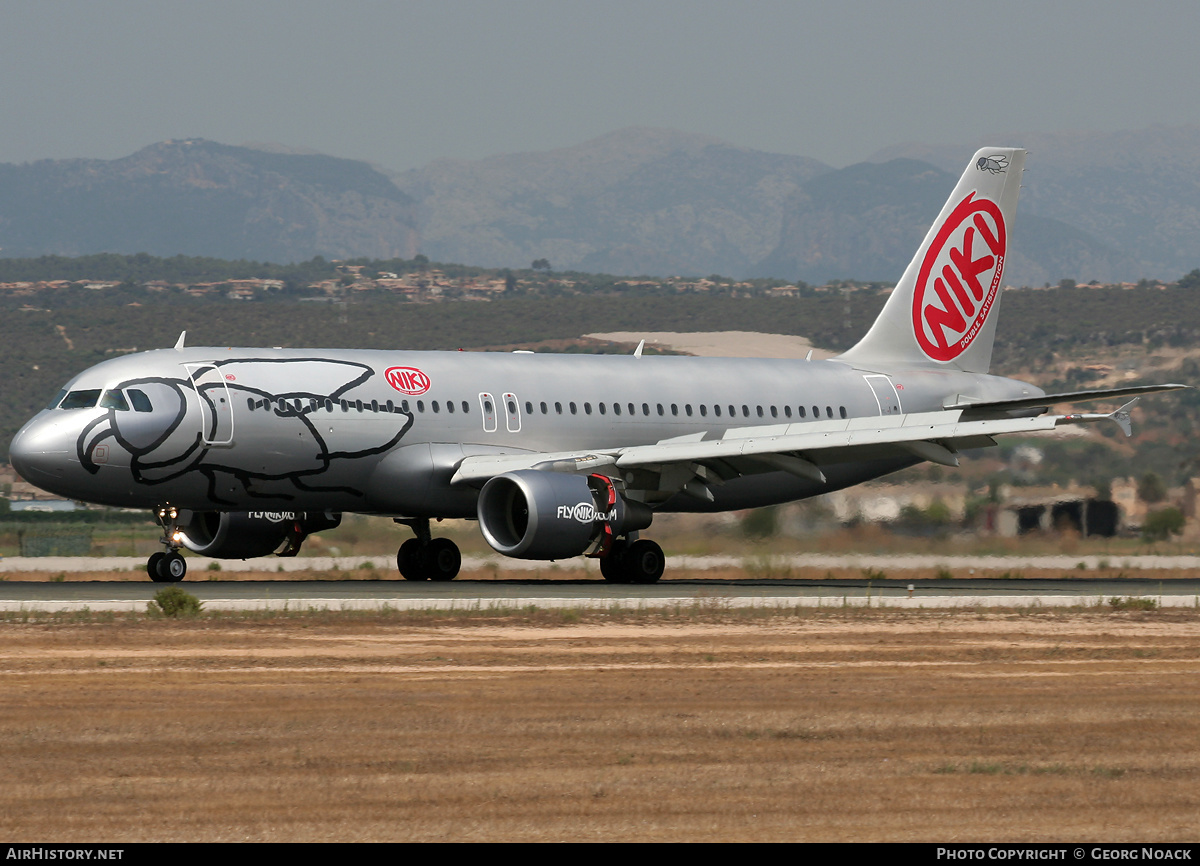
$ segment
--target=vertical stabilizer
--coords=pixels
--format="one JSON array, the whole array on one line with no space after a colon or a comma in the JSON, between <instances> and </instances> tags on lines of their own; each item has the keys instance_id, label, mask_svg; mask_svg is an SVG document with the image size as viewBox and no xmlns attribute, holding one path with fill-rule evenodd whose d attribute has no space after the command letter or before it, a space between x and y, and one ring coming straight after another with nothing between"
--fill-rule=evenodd
<instances>
[{"instance_id":1,"label":"vertical stabilizer","mask_svg":"<svg viewBox=\"0 0 1200 866\"><path fill-rule=\"evenodd\" d=\"M942 367L985 374L990 365L1003 279L1007 261L1026 152L1020 148L983 148L975 154L878 317L866 335L840 358L861 367L872 369L909 365Z\"/></svg>"}]
</instances>

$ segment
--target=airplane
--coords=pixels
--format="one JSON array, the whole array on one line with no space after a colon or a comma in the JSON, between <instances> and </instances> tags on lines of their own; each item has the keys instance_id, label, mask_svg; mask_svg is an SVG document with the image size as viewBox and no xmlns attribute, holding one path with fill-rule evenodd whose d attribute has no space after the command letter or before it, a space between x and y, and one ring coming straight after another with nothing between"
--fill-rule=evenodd
<instances>
[{"instance_id":1,"label":"airplane","mask_svg":"<svg viewBox=\"0 0 1200 866\"><path fill-rule=\"evenodd\" d=\"M307 535L337 526L344 512L389 516L415 533L397 552L398 573L408 580L450 581L460 570L461 554L451 539L431 537L431 519L474 518L489 546L505 556L539 560L594 556L606 581L653 584L665 571L662 547L642 535L657 513L745 509L799 500L874 479L924 461L957 467L959 451L996 445L994 436L1051 430L1061 425L1113 420L1130 436L1130 402L1111 414L1046 414L1057 404L1130 397L1188 387L1177 383L1047 395L1032 384L988 374L1026 152L998 146L977 151L867 334L846 353L822 361L643 356L641 346L630 356L186 347L183 333L174 347L110 359L77 375L13 438L9 458L23 479L64 497L117 507L153 509L165 549L150 557L146 568L153 581L176 582L187 574L181 547L217 559L296 554Z\"/></svg>"}]
</instances>

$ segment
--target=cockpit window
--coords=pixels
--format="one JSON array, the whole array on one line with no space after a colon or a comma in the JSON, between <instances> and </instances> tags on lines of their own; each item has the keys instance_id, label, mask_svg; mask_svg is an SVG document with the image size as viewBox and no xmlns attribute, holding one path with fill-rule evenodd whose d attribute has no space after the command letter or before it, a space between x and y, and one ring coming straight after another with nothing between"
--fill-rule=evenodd
<instances>
[{"instance_id":1,"label":"cockpit window","mask_svg":"<svg viewBox=\"0 0 1200 866\"><path fill-rule=\"evenodd\" d=\"M142 390L136 389L128 389L127 393L134 410L138 412L149 412L154 411L149 397Z\"/></svg>"},{"instance_id":2,"label":"cockpit window","mask_svg":"<svg viewBox=\"0 0 1200 866\"><path fill-rule=\"evenodd\" d=\"M66 389L61 389L55 396L46 406L46 410L52 410L57 407L67 393Z\"/></svg>"},{"instance_id":3,"label":"cockpit window","mask_svg":"<svg viewBox=\"0 0 1200 866\"><path fill-rule=\"evenodd\" d=\"M120 411L129 411L129 405L123 393L119 390L114 389L106 391L100 401L100 408L113 409Z\"/></svg>"},{"instance_id":4,"label":"cockpit window","mask_svg":"<svg viewBox=\"0 0 1200 866\"><path fill-rule=\"evenodd\" d=\"M95 407L100 397L101 391L98 389L83 390L70 391L60 405L59 408L64 409L83 409Z\"/></svg>"}]
</instances>

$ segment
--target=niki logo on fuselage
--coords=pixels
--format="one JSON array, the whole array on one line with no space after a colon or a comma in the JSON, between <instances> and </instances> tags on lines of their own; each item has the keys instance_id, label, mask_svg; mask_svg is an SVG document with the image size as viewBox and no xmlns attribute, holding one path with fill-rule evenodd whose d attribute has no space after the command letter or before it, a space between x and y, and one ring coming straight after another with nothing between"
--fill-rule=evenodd
<instances>
[{"instance_id":1,"label":"niki logo on fuselage","mask_svg":"<svg viewBox=\"0 0 1200 866\"><path fill-rule=\"evenodd\" d=\"M431 386L431 381L428 375L418 368L402 366L388 368L385 372L385 379L393 389L410 396L419 396L425 394Z\"/></svg>"},{"instance_id":2,"label":"niki logo on fuselage","mask_svg":"<svg viewBox=\"0 0 1200 866\"><path fill-rule=\"evenodd\" d=\"M916 340L924 353L934 361L951 362L967 349L985 322L993 306L1003 273L1007 240L1004 219L999 207L989 199L976 199L974 190L956 206L937 232L922 261L913 295L912 320Z\"/></svg>"}]
</instances>

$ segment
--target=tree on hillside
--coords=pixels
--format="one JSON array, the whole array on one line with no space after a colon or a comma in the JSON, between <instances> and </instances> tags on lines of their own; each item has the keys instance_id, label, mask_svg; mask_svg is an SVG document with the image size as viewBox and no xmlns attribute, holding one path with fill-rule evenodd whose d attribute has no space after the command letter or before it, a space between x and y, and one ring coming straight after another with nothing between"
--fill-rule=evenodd
<instances>
[{"instance_id":1,"label":"tree on hillside","mask_svg":"<svg viewBox=\"0 0 1200 866\"><path fill-rule=\"evenodd\" d=\"M1197 268L1180 278L1177 283L1179 287L1189 289L1200 288L1200 268Z\"/></svg>"}]
</instances>

